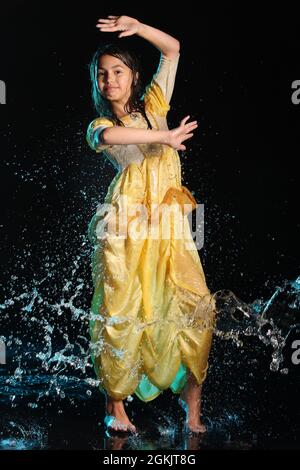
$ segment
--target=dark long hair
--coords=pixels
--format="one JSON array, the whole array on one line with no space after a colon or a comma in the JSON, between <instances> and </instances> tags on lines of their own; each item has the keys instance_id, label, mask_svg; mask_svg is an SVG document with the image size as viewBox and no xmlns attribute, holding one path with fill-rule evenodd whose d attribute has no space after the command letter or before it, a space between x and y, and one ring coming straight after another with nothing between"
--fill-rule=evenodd
<instances>
[{"instance_id":1,"label":"dark long hair","mask_svg":"<svg viewBox=\"0 0 300 470\"><path fill-rule=\"evenodd\" d=\"M131 93L128 101L125 106L125 111L129 114L133 112L140 112L144 117L148 124L148 128L152 129L152 126L146 114L145 109L144 101L141 99L144 91L141 78L140 68L140 64L134 52L129 51L120 45L111 43L103 46L100 46L94 54L89 65L90 75L92 86L91 92L94 106L99 116L110 118L117 125L124 126L123 122L113 113L110 103L101 93L98 84L98 77L99 59L104 54L113 56L119 59L132 70L134 77L138 71L138 78L132 82Z\"/></svg>"}]
</instances>

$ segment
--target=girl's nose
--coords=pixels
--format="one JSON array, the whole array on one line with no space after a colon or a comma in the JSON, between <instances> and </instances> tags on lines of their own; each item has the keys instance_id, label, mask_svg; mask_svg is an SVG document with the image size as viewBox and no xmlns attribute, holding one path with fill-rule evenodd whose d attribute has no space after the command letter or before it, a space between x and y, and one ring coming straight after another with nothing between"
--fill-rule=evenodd
<instances>
[{"instance_id":1,"label":"girl's nose","mask_svg":"<svg viewBox=\"0 0 300 470\"><path fill-rule=\"evenodd\" d=\"M108 86L109 85L112 85L114 82L113 78L107 78L106 82Z\"/></svg>"}]
</instances>

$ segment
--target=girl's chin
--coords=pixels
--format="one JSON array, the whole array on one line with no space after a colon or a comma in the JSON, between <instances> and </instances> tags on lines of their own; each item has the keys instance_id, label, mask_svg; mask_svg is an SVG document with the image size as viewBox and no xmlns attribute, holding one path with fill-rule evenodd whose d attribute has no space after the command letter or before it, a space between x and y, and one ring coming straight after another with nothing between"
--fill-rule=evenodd
<instances>
[{"instance_id":1,"label":"girl's chin","mask_svg":"<svg viewBox=\"0 0 300 470\"><path fill-rule=\"evenodd\" d=\"M104 94L102 95L107 99L111 100L112 99L116 99L116 98L120 99L120 97L117 93L113 92L107 92Z\"/></svg>"}]
</instances>

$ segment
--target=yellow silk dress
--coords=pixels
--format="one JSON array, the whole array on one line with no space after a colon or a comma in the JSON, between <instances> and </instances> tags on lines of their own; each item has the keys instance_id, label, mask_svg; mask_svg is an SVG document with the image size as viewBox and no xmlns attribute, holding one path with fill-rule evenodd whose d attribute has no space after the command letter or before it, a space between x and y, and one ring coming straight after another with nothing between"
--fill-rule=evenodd
<instances>
[{"instance_id":1,"label":"yellow silk dress","mask_svg":"<svg viewBox=\"0 0 300 470\"><path fill-rule=\"evenodd\" d=\"M181 184L181 167L178 152L169 146L160 144L118 145L106 145L94 139L95 132L114 125L107 117L98 117L91 122L87 131L87 142L93 150L106 156L117 170L105 197L106 208L100 203L88 226L88 237L94 248L91 265L94 290L91 308L90 330L91 342L91 356L101 392L108 394L116 399L124 399L133 394L146 402L154 399L163 391L169 388L175 393L180 393L187 381L187 374L190 370L200 385L205 380L216 312L214 298L207 286L199 255L192 237L186 212L182 212L183 228L179 236L174 236L175 231L174 218L156 219L156 237L146 228L143 237L136 236L137 231L150 216L152 207L159 208L165 205L182 209L184 203L195 209L197 203L188 189ZM173 90L180 53L174 60L161 55L158 68L144 94L145 110L154 129L168 129L166 118ZM147 123L141 113L132 113L123 117L122 121L126 127L147 128ZM134 215L128 213L128 204L142 204L145 210ZM111 233L107 228L107 223L112 215L120 217L114 226L117 230ZM162 235L162 222L169 230L167 237Z\"/></svg>"}]
</instances>

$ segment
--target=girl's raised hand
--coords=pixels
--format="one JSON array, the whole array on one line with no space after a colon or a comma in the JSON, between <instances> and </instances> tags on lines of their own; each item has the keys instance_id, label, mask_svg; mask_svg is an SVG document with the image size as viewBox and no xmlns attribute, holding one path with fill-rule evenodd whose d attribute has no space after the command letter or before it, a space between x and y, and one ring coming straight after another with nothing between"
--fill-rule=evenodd
<instances>
[{"instance_id":1,"label":"girl's raised hand","mask_svg":"<svg viewBox=\"0 0 300 470\"><path fill-rule=\"evenodd\" d=\"M189 123L186 123L190 117L189 115L184 118L180 121L180 126L169 131L169 136L168 143L169 145L177 150L186 150L186 147L181 143L185 141L185 140L190 139L193 135L192 131L198 127L197 121L193 121Z\"/></svg>"},{"instance_id":2,"label":"girl's raised hand","mask_svg":"<svg viewBox=\"0 0 300 470\"><path fill-rule=\"evenodd\" d=\"M119 38L132 35L137 33L139 29L140 23L139 21L131 17L122 15L123 16L116 16L110 15L105 19L100 18L97 23L96 27L98 27L100 31L105 32L110 32L123 31L118 36Z\"/></svg>"}]
</instances>

